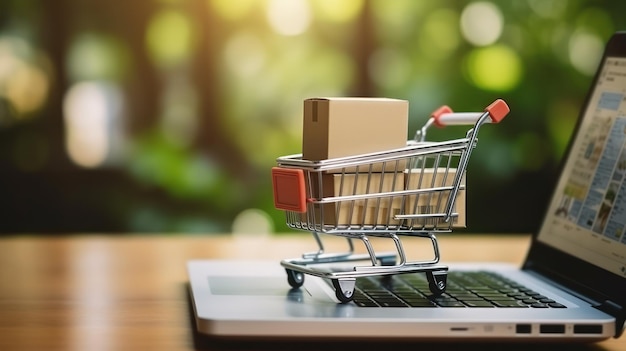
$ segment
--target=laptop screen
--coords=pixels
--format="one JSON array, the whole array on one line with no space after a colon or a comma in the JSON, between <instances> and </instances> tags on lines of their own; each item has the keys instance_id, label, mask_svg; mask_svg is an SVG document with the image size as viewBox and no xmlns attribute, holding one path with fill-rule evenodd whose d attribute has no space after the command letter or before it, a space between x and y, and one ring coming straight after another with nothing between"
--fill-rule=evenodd
<instances>
[{"instance_id":1,"label":"laptop screen","mask_svg":"<svg viewBox=\"0 0 626 351\"><path fill-rule=\"evenodd\" d=\"M584 108L583 114L561 176L537 240L566 252L620 276L626 276L626 80L626 58L606 56L597 76L597 80Z\"/></svg>"}]
</instances>

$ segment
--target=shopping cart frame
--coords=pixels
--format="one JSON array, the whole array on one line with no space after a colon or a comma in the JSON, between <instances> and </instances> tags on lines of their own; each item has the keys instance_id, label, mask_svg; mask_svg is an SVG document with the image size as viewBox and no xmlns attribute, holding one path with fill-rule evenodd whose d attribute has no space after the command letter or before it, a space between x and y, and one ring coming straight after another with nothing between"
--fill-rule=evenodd
<instances>
[{"instance_id":1,"label":"shopping cart frame","mask_svg":"<svg viewBox=\"0 0 626 351\"><path fill-rule=\"evenodd\" d=\"M305 253L300 257L281 260L281 264L286 270L288 283L294 288L303 286L305 273L330 280L335 290L339 302L350 302L353 297L357 278L362 277L421 272L425 273L431 294L438 295L446 290L448 267L439 263L440 253L436 233L451 232L454 220L460 215L454 211L459 190L464 190L463 180L472 151L476 145L479 128L486 123L499 123L510 111L504 100L497 99L480 113L455 113L445 105L435 111L427 122L403 148L319 161L303 160L301 153L277 158L277 166L272 169L275 205L279 209L285 210L288 228L312 232L318 247L318 251ZM379 174L397 174L406 169L425 171L429 166L434 166L435 173L441 169L445 185L396 190L390 189L348 195L326 196L315 191L322 189L322 175L331 172L339 175L342 188L347 173L366 176L368 191L375 164L381 167ZM388 214L388 221L371 223L341 223L325 220L322 207L351 202L350 218L356 201L380 201L397 198L402 199L401 214ZM429 239L433 250L433 257L425 260L408 260L400 236L409 236ZM437 142L425 141L427 130L432 126L461 125L473 124L464 138ZM417 213L417 199L413 211L405 208L406 201L411 197L428 196L430 202L434 194L438 200L435 213ZM348 249L344 252L327 253L320 234L328 234L347 238ZM393 242L397 251L377 253L369 239L371 237L390 238ZM369 265L344 265L343 269L328 269L332 265L369 260ZM359 239L365 246L367 254L356 254L353 239ZM444 178L455 168L453 181L448 185ZM378 206L374 217L379 218ZM443 207L441 194L445 194Z\"/></svg>"}]
</instances>

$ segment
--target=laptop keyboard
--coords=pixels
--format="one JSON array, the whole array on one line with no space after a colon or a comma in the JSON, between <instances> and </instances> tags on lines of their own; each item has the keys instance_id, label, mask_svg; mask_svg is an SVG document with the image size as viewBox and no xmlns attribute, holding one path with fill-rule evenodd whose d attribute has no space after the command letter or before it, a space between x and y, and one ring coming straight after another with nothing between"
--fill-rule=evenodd
<instances>
[{"instance_id":1,"label":"laptop keyboard","mask_svg":"<svg viewBox=\"0 0 626 351\"><path fill-rule=\"evenodd\" d=\"M474 272L448 272L446 291L439 296L433 296L428 287L428 283L424 274L404 274L385 276L358 278L356 284L353 301L357 306L366 307L449 307L467 308L471 307L484 308L496 307L505 308L566 308L563 304L546 297L511 280L492 272L478 271Z\"/></svg>"}]
</instances>

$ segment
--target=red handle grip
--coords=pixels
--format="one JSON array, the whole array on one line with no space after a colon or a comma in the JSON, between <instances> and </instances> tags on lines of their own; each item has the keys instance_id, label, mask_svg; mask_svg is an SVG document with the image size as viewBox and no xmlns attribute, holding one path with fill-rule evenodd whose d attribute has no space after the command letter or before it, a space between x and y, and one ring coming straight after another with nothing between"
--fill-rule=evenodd
<instances>
[{"instance_id":1,"label":"red handle grip","mask_svg":"<svg viewBox=\"0 0 626 351\"><path fill-rule=\"evenodd\" d=\"M510 111L509 107L505 101L501 99L497 99L483 110L489 113L491 117L492 123L499 123Z\"/></svg>"},{"instance_id":2,"label":"red handle grip","mask_svg":"<svg viewBox=\"0 0 626 351\"><path fill-rule=\"evenodd\" d=\"M445 127L446 124L441 121L440 122L440 117L445 114L449 114L454 112L453 111L449 106L445 105L443 105L434 111L431 115L434 121L434 124L438 127Z\"/></svg>"}]
</instances>

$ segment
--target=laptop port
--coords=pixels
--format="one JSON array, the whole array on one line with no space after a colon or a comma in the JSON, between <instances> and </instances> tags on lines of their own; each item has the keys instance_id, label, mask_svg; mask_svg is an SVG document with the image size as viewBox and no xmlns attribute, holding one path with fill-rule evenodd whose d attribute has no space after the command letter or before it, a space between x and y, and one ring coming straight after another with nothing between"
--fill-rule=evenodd
<instances>
[{"instance_id":1,"label":"laptop port","mask_svg":"<svg viewBox=\"0 0 626 351\"><path fill-rule=\"evenodd\" d=\"M565 332L565 325L561 324L544 324L540 325L540 333L545 334L564 334Z\"/></svg>"},{"instance_id":2,"label":"laptop port","mask_svg":"<svg viewBox=\"0 0 626 351\"><path fill-rule=\"evenodd\" d=\"M519 334L530 334L532 329L532 328L531 324L516 324L516 333Z\"/></svg>"},{"instance_id":3,"label":"laptop port","mask_svg":"<svg viewBox=\"0 0 626 351\"><path fill-rule=\"evenodd\" d=\"M602 334L603 330L603 329L602 325L577 324L579 325L574 325L574 334Z\"/></svg>"}]
</instances>

